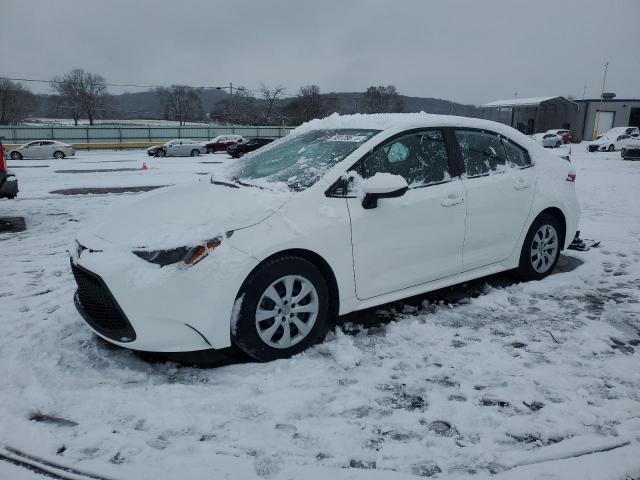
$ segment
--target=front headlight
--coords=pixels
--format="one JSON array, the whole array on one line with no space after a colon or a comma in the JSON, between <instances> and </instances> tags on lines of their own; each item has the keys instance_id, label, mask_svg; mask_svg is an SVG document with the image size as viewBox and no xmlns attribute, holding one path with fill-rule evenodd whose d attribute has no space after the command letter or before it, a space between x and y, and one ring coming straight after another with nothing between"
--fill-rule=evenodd
<instances>
[{"instance_id":1,"label":"front headlight","mask_svg":"<svg viewBox=\"0 0 640 480\"><path fill-rule=\"evenodd\" d=\"M186 246L172 249L151 251L147 250L132 251L135 255L151 263L163 266L169 265L181 262L189 266L193 266L208 255L209 253L220 245L221 241L220 236L209 241L199 245L191 247Z\"/></svg>"}]
</instances>

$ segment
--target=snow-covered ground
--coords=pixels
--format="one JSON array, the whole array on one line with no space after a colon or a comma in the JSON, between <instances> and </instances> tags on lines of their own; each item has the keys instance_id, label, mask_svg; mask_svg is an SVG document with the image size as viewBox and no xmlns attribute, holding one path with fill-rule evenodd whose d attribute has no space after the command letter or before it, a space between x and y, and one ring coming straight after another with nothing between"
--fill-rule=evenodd
<instances>
[{"instance_id":1,"label":"snow-covered ground","mask_svg":"<svg viewBox=\"0 0 640 480\"><path fill-rule=\"evenodd\" d=\"M115 479L225 478L326 479L399 479L419 475L439 478L558 479L625 479L640 476L640 162L622 162L619 153L586 153L584 144L572 148L583 215L580 228L584 237L602 240L601 246L586 253L566 252L570 266L542 281L515 285L504 275L344 318L325 342L294 358L265 364L245 363L210 369L183 368L170 363L149 363L124 350L115 350L96 340L73 307L74 285L65 248L78 229L105 206L127 201L140 193L63 196L50 191L73 188L162 185L206 181L222 164L201 162L232 162L224 155L206 155L199 158L150 159L142 152L80 152L75 159L12 162L22 188L17 201L0 200L0 216L25 216L27 231L0 236L0 478L41 478L2 460L14 448L54 462ZM62 170L139 168L145 160L150 169L91 173L55 173ZM553 151L565 155L567 146Z\"/></svg>"}]
</instances>

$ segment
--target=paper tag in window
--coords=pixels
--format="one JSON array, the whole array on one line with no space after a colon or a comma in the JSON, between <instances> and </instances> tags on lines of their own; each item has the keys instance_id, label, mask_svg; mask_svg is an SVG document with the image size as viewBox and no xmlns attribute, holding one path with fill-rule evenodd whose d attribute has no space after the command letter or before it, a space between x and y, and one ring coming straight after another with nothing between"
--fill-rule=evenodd
<instances>
[{"instance_id":1,"label":"paper tag in window","mask_svg":"<svg viewBox=\"0 0 640 480\"><path fill-rule=\"evenodd\" d=\"M345 135L337 134L327 139L328 142L347 142L360 143L366 140L368 138L363 135Z\"/></svg>"}]
</instances>

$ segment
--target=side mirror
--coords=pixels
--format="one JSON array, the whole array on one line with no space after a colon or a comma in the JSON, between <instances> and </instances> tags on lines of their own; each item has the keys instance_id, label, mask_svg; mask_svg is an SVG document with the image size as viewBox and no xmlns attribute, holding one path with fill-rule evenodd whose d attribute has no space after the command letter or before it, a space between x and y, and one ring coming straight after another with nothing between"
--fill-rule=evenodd
<instances>
[{"instance_id":1,"label":"side mirror","mask_svg":"<svg viewBox=\"0 0 640 480\"><path fill-rule=\"evenodd\" d=\"M408 189L408 185L406 181L402 176L385 173L379 173L365 180L362 187L364 193L364 197L362 201L363 208L368 209L376 208L378 203L378 199L383 198L392 198L399 197L405 194Z\"/></svg>"}]
</instances>

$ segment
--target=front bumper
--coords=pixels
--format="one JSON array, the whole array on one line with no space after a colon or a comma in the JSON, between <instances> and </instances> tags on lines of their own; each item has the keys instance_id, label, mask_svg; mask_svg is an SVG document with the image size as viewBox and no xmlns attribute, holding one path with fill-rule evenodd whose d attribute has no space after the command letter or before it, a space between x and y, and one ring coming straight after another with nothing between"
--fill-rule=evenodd
<instances>
[{"instance_id":1,"label":"front bumper","mask_svg":"<svg viewBox=\"0 0 640 480\"><path fill-rule=\"evenodd\" d=\"M97 242L81 242L87 247L78 252L70 247L72 269L79 285L76 302L79 312L95 333L109 342L135 350L155 352L189 352L201 350L225 348L231 346L230 329L233 308L236 296L246 276L257 263L255 259L224 243L199 263L191 267L166 266L161 268L137 257L128 250L101 240ZM97 290L93 299L86 300L87 291L85 286L83 299L78 272L94 280Z\"/></svg>"},{"instance_id":2,"label":"front bumper","mask_svg":"<svg viewBox=\"0 0 640 480\"><path fill-rule=\"evenodd\" d=\"M624 159L640 159L640 147L635 147L633 148L623 148L621 151L621 157Z\"/></svg>"},{"instance_id":3,"label":"front bumper","mask_svg":"<svg viewBox=\"0 0 640 480\"><path fill-rule=\"evenodd\" d=\"M0 187L0 198L15 197L19 191L18 186L18 180L14 175L10 174L7 177L5 182Z\"/></svg>"}]
</instances>

